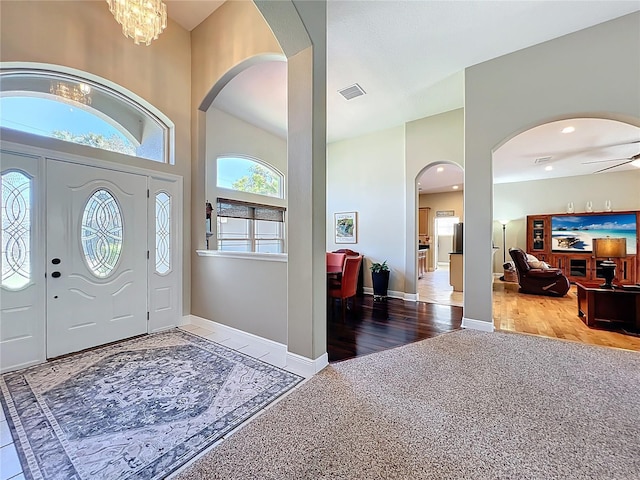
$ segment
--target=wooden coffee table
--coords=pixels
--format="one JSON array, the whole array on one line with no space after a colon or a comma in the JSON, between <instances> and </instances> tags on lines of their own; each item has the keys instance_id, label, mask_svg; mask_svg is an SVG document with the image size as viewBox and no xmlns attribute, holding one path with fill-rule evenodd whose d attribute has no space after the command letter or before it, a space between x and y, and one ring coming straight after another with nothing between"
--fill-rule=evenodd
<instances>
[{"instance_id":1,"label":"wooden coffee table","mask_svg":"<svg viewBox=\"0 0 640 480\"><path fill-rule=\"evenodd\" d=\"M600 288L600 283L582 283L576 282L578 302L578 314L588 327L603 326L607 324L616 324L634 331L640 331L640 288L617 286L613 290Z\"/></svg>"}]
</instances>

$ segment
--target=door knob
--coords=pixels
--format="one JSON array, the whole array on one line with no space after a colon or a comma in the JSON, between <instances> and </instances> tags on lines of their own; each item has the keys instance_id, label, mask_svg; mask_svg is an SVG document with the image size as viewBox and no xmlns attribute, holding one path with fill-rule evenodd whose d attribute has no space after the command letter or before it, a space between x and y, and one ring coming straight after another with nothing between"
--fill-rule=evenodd
<instances>
[{"instance_id":1,"label":"door knob","mask_svg":"<svg viewBox=\"0 0 640 480\"><path fill-rule=\"evenodd\" d=\"M58 271L53 271L55 272L51 272L53 273L51 274L53 278L59 278L61 275L62 274Z\"/></svg>"},{"instance_id":2,"label":"door knob","mask_svg":"<svg viewBox=\"0 0 640 480\"><path fill-rule=\"evenodd\" d=\"M57 265L61 263L61 260L59 258L55 258L53 259L52 260L52 264Z\"/></svg>"}]
</instances>

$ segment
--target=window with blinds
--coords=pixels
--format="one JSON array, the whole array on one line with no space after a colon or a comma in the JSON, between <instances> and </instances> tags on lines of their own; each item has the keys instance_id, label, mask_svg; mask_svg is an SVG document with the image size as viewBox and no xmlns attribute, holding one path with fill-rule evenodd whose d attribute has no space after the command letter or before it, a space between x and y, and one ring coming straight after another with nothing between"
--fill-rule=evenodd
<instances>
[{"instance_id":1,"label":"window with blinds","mask_svg":"<svg viewBox=\"0 0 640 480\"><path fill-rule=\"evenodd\" d=\"M284 253L284 217L286 209L282 207L244 202L218 197L216 210L217 218L217 231L218 249L224 251L275 253Z\"/></svg>"}]
</instances>

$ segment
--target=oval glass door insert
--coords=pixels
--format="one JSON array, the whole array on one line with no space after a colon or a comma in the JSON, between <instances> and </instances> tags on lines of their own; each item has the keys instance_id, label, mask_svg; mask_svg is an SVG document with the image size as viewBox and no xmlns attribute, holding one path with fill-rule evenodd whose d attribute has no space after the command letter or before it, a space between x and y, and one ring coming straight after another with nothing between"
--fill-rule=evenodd
<instances>
[{"instance_id":1,"label":"oval glass door insert","mask_svg":"<svg viewBox=\"0 0 640 480\"><path fill-rule=\"evenodd\" d=\"M109 191L102 189L95 192L87 201L84 210L81 227L81 243L86 263L88 267L97 278L106 278L114 271L121 255L124 231L120 207L115 198Z\"/></svg>"}]
</instances>

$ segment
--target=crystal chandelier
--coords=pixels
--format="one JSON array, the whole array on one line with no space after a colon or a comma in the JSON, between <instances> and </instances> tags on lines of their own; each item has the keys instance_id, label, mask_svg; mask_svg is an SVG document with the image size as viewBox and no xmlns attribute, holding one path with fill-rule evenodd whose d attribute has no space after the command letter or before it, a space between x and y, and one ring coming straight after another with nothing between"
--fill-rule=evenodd
<instances>
[{"instance_id":1,"label":"crystal chandelier","mask_svg":"<svg viewBox=\"0 0 640 480\"><path fill-rule=\"evenodd\" d=\"M152 40L157 39L159 34L166 28L167 20L166 5L160 0L106 0L110 10L117 22L122 25L122 31L125 36L133 39L135 44L138 45L142 43L148 46Z\"/></svg>"},{"instance_id":2,"label":"crystal chandelier","mask_svg":"<svg viewBox=\"0 0 640 480\"><path fill-rule=\"evenodd\" d=\"M91 88L89 85L82 83L76 85L61 81L53 81L50 86L50 93L59 97L86 105L91 105L91 95L90 97Z\"/></svg>"}]
</instances>

